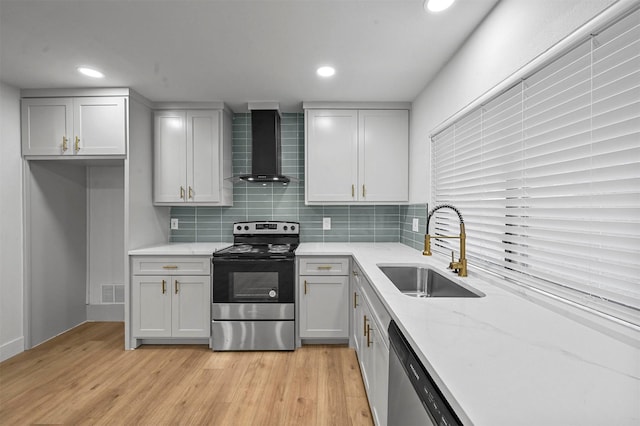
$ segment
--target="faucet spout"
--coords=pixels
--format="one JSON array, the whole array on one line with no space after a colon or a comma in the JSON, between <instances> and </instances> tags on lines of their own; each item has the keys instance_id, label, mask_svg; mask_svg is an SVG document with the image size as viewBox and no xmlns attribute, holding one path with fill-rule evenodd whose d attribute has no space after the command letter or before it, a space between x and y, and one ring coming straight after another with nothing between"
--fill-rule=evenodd
<instances>
[{"instance_id":1,"label":"faucet spout","mask_svg":"<svg viewBox=\"0 0 640 426\"><path fill-rule=\"evenodd\" d=\"M433 208L428 214L426 225L426 231L424 245L423 255L428 256L432 255L431 248L431 236L429 233L429 225L431 218L436 211L443 208L448 208L454 211L458 216L460 224L460 234L456 236L443 236L437 235L432 238L455 238L460 240L460 256L457 262L453 260L453 252L452 255L452 260L449 265L449 268L457 272L460 277L467 277L466 242L466 232L463 218L459 210L451 204L443 204Z\"/></svg>"}]
</instances>

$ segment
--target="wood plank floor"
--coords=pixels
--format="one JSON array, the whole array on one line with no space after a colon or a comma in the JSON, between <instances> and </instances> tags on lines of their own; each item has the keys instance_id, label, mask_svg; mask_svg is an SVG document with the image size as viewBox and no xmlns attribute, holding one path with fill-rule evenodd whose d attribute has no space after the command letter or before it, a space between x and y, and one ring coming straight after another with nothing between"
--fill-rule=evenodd
<instances>
[{"instance_id":1,"label":"wood plank floor","mask_svg":"<svg viewBox=\"0 0 640 426\"><path fill-rule=\"evenodd\" d=\"M306 346L293 352L213 352L204 346L144 346L133 351L123 350L123 323L87 323L0 364L0 425L46 424L105 424L122 425L145 424L149 425L180 424L207 425L373 425L355 353L352 349L342 346Z\"/></svg>"}]
</instances>

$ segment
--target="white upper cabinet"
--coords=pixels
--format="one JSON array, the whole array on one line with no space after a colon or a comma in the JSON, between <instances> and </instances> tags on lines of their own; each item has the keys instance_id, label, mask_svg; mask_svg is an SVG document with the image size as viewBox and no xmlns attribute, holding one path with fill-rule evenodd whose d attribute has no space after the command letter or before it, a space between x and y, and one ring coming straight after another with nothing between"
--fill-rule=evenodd
<instances>
[{"instance_id":1,"label":"white upper cabinet","mask_svg":"<svg viewBox=\"0 0 640 426\"><path fill-rule=\"evenodd\" d=\"M409 159L408 155L409 141L408 129L409 121L407 110L364 110L358 112L359 181L359 189L358 200L372 202L405 202L409 200L408 181L409 176L408 165Z\"/></svg>"},{"instance_id":2,"label":"white upper cabinet","mask_svg":"<svg viewBox=\"0 0 640 426\"><path fill-rule=\"evenodd\" d=\"M222 110L177 110L175 111L156 111L155 116L154 185L154 203L160 205L182 205L186 203L197 205L232 205L232 183L228 178L232 177L231 160L231 119Z\"/></svg>"},{"instance_id":3,"label":"white upper cabinet","mask_svg":"<svg viewBox=\"0 0 640 426\"><path fill-rule=\"evenodd\" d=\"M408 177L409 117L407 109L387 109L383 110L369 109L305 109L306 124L305 165L305 203L310 204L360 204L390 202L396 203L409 202Z\"/></svg>"},{"instance_id":4,"label":"white upper cabinet","mask_svg":"<svg viewBox=\"0 0 640 426\"><path fill-rule=\"evenodd\" d=\"M126 153L127 130L126 125L126 98L119 96L99 97L31 98L22 99L22 156L31 157L39 156L58 157L115 156L124 157Z\"/></svg>"},{"instance_id":5,"label":"white upper cabinet","mask_svg":"<svg viewBox=\"0 0 640 426\"><path fill-rule=\"evenodd\" d=\"M186 111L160 111L155 113L154 158L154 203L184 203L185 199L187 168L186 117Z\"/></svg>"},{"instance_id":6,"label":"white upper cabinet","mask_svg":"<svg viewBox=\"0 0 640 426\"><path fill-rule=\"evenodd\" d=\"M351 202L355 200L356 188L358 177L358 110L307 110L306 112L305 181L306 186L305 191L307 202L322 202L326 201Z\"/></svg>"},{"instance_id":7,"label":"white upper cabinet","mask_svg":"<svg viewBox=\"0 0 640 426\"><path fill-rule=\"evenodd\" d=\"M125 155L126 132L125 99L121 97L88 97L74 99L74 143L73 152L77 155Z\"/></svg>"}]
</instances>

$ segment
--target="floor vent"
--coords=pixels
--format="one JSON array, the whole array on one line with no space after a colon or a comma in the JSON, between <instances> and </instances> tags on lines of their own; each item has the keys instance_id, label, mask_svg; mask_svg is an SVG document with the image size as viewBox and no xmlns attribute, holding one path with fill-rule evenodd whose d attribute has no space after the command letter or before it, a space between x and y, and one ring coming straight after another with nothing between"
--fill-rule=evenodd
<instances>
[{"instance_id":1,"label":"floor vent","mask_svg":"<svg viewBox=\"0 0 640 426\"><path fill-rule=\"evenodd\" d=\"M101 287L101 304L119 304L124 303L124 285L103 284Z\"/></svg>"}]
</instances>

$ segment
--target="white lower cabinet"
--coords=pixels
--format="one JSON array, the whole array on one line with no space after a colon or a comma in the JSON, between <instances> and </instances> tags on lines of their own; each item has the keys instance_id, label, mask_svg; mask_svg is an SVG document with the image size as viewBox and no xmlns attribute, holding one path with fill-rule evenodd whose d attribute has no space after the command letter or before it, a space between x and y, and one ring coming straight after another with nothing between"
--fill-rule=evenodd
<instances>
[{"instance_id":1,"label":"white lower cabinet","mask_svg":"<svg viewBox=\"0 0 640 426\"><path fill-rule=\"evenodd\" d=\"M371 286L354 261L352 276L352 292L353 302L351 316L352 320L351 339L351 344L355 347L371 411L376 425L387 425L388 387L388 367L389 355L388 326L390 317L373 291Z\"/></svg>"},{"instance_id":2,"label":"white lower cabinet","mask_svg":"<svg viewBox=\"0 0 640 426\"><path fill-rule=\"evenodd\" d=\"M155 259L142 257L133 259L133 268L131 301L132 337L137 338L205 338L210 336L210 294L211 290L209 258L188 259L174 258ZM146 270L151 273L165 271L163 275L156 274L142 275Z\"/></svg>"},{"instance_id":3,"label":"white lower cabinet","mask_svg":"<svg viewBox=\"0 0 640 426\"><path fill-rule=\"evenodd\" d=\"M298 293L299 309L299 333L301 338L334 339L345 339L349 337L348 297L349 287L349 258L304 257L299 259L299 269L300 273Z\"/></svg>"}]
</instances>

